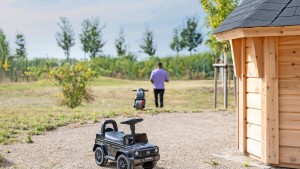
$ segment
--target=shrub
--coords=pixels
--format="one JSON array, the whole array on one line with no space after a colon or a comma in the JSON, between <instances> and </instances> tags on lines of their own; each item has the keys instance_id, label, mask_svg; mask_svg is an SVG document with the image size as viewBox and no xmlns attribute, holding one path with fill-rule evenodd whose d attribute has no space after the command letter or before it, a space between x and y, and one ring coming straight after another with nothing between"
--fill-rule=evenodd
<instances>
[{"instance_id":1,"label":"shrub","mask_svg":"<svg viewBox=\"0 0 300 169\"><path fill-rule=\"evenodd\" d=\"M29 143L33 143L33 141L31 135L27 135L26 142L26 143L31 144Z\"/></svg>"},{"instance_id":2,"label":"shrub","mask_svg":"<svg viewBox=\"0 0 300 169\"><path fill-rule=\"evenodd\" d=\"M50 76L58 83L56 83L61 89L61 95L60 93L61 100L61 104L64 105L68 106L69 108L73 108L77 107L81 105L83 101L86 101L87 103L91 103L94 99L92 92L88 85L93 79L97 77L97 75L89 65L87 62L81 62L74 65L72 65L66 64L51 71Z\"/></svg>"}]
</instances>

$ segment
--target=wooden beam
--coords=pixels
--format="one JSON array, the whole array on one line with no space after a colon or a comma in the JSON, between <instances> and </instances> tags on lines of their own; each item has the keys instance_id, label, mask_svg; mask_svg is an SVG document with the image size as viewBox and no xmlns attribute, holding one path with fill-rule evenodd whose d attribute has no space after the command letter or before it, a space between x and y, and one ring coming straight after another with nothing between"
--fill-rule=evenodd
<instances>
[{"instance_id":1,"label":"wooden beam","mask_svg":"<svg viewBox=\"0 0 300 169\"><path fill-rule=\"evenodd\" d=\"M250 55L252 60L253 60L255 65L258 72L258 77L262 78L263 74L263 39L262 37L258 37L256 38L251 38L252 47L253 53L254 54Z\"/></svg>"},{"instance_id":2,"label":"wooden beam","mask_svg":"<svg viewBox=\"0 0 300 169\"><path fill-rule=\"evenodd\" d=\"M236 39L244 37L242 29L234 29L232 30L227 31L223 32L222 32L215 34L214 35L218 41L230 40L231 39Z\"/></svg>"},{"instance_id":3,"label":"wooden beam","mask_svg":"<svg viewBox=\"0 0 300 169\"><path fill-rule=\"evenodd\" d=\"M262 152L263 156L262 158L265 163L272 164L279 164L279 122L278 99L278 80L277 76L278 72L277 71L278 61L277 57L278 53L277 48L278 48L277 43L277 37L264 37L264 68L263 89L263 94L264 106L262 111L264 114L262 119L263 129L262 134L263 132L263 148Z\"/></svg>"},{"instance_id":4,"label":"wooden beam","mask_svg":"<svg viewBox=\"0 0 300 169\"><path fill-rule=\"evenodd\" d=\"M236 77L240 77L241 75L241 62L242 52L241 43L241 39L233 39L235 40L230 40L232 55L233 62L234 68L234 73Z\"/></svg>"},{"instance_id":5,"label":"wooden beam","mask_svg":"<svg viewBox=\"0 0 300 169\"><path fill-rule=\"evenodd\" d=\"M246 41L244 37L242 40L241 38L241 58L240 63L241 67L241 76L238 78L239 84L238 83L239 89L239 94L238 92L239 99L238 97L239 102L238 106L239 116L238 115L239 119L238 118L239 123L238 128L239 128L238 132L239 130L238 138L239 136L239 150L244 153L247 153L247 145L246 138L247 134L246 125L246 117L247 119L246 112L246 88Z\"/></svg>"},{"instance_id":6,"label":"wooden beam","mask_svg":"<svg viewBox=\"0 0 300 169\"><path fill-rule=\"evenodd\" d=\"M281 26L277 27L263 27L247 28L243 28L242 33L243 31L244 36L249 37L258 37L275 36L281 36L296 35L300 35L300 26Z\"/></svg>"},{"instance_id":7,"label":"wooden beam","mask_svg":"<svg viewBox=\"0 0 300 169\"><path fill-rule=\"evenodd\" d=\"M214 34L217 40L222 41L226 40L235 39L246 37L257 37L276 36L281 36L296 35L300 35L300 26L280 26L276 27L264 27L244 28L240 28L229 30L227 31Z\"/></svg>"}]
</instances>

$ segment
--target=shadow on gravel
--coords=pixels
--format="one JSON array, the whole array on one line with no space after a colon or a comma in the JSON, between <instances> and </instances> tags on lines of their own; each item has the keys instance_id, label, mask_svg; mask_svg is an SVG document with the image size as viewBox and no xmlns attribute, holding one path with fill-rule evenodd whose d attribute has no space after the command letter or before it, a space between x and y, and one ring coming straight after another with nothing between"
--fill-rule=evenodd
<instances>
[{"instance_id":1,"label":"shadow on gravel","mask_svg":"<svg viewBox=\"0 0 300 169\"><path fill-rule=\"evenodd\" d=\"M5 168L9 167L14 166L14 163L10 161L5 158L3 158L1 163L0 161L0 168L3 168L1 167Z\"/></svg>"},{"instance_id":2,"label":"shadow on gravel","mask_svg":"<svg viewBox=\"0 0 300 169\"><path fill-rule=\"evenodd\" d=\"M110 162L105 166L106 168L115 169L116 167L116 163L114 162ZM164 169L166 168L162 167L157 166L153 169ZM138 167L137 169L142 169L142 167ZM136 167L135 166L135 168L136 168Z\"/></svg>"}]
</instances>

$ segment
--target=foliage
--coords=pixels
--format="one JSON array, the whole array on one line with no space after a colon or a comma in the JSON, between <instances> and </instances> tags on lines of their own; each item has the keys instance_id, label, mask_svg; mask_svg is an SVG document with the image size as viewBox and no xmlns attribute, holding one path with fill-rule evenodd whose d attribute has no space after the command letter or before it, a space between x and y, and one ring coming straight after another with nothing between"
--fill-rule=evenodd
<instances>
[{"instance_id":1,"label":"foliage","mask_svg":"<svg viewBox=\"0 0 300 169\"><path fill-rule=\"evenodd\" d=\"M8 59L9 57L10 49L8 41L6 40L6 36L2 30L1 28L0 31L0 55L1 59L0 66L0 78L2 81L5 77L5 70L6 72L9 68L10 67Z\"/></svg>"},{"instance_id":2,"label":"foliage","mask_svg":"<svg viewBox=\"0 0 300 169\"><path fill-rule=\"evenodd\" d=\"M26 76L32 80L36 81L40 79L39 78L42 76L43 72L43 69L40 69L34 66L29 66L31 67L28 67L25 73Z\"/></svg>"},{"instance_id":3,"label":"foliage","mask_svg":"<svg viewBox=\"0 0 300 169\"><path fill-rule=\"evenodd\" d=\"M194 17L188 17L184 26L183 30L181 31L181 35L183 48L185 48L190 52L195 51L198 46L202 43L202 36L200 32L199 31L198 24L198 20L195 15Z\"/></svg>"},{"instance_id":4,"label":"foliage","mask_svg":"<svg viewBox=\"0 0 300 169\"><path fill-rule=\"evenodd\" d=\"M203 8L207 14L206 19L206 26L212 30L215 30L231 12L238 4L239 0L200 0ZM226 40L226 42L218 42L211 32L209 32L208 35L209 37L206 43L213 51L216 54L221 53L219 52L223 50L222 49L228 50L229 48L229 44Z\"/></svg>"},{"instance_id":5,"label":"foliage","mask_svg":"<svg viewBox=\"0 0 300 169\"><path fill-rule=\"evenodd\" d=\"M120 29L119 36L115 41L115 45L117 52L118 56L122 56L126 54L127 47L125 43L125 37L123 28L121 27Z\"/></svg>"},{"instance_id":6,"label":"foliage","mask_svg":"<svg viewBox=\"0 0 300 169\"><path fill-rule=\"evenodd\" d=\"M15 43L17 46L16 51L16 55L14 55L18 58L26 58L27 54L26 50L26 46L25 46L26 44L24 35L20 33L19 32L16 36L16 40Z\"/></svg>"},{"instance_id":7,"label":"foliage","mask_svg":"<svg viewBox=\"0 0 300 169\"><path fill-rule=\"evenodd\" d=\"M178 29L174 29L174 32L173 39L169 46L170 46L170 48L178 54L184 47L181 39L178 33Z\"/></svg>"},{"instance_id":8,"label":"foliage","mask_svg":"<svg viewBox=\"0 0 300 169\"><path fill-rule=\"evenodd\" d=\"M68 19L64 17L60 17L60 19L61 23L58 23L59 26L61 30L61 32L57 32L56 35L56 39L58 46L62 48L63 49L65 54L67 58L67 60L69 60L70 54L70 50L75 44L75 37L74 31L71 24Z\"/></svg>"},{"instance_id":9,"label":"foliage","mask_svg":"<svg viewBox=\"0 0 300 169\"><path fill-rule=\"evenodd\" d=\"M186 56L184 55L169 56L162 58L152 56L146 59L142 60L137 60L137 56L130 52L120 57L104 56L91 60L89 67L99 75L116 78L137 80L148 79L150 74L152 70L156 68L158 62L161 61L164 63L164 68L168 70L171 78L182 79L211 79L213 76L213 69L212 65L216 56L210 53L195 54ZM29 81L36 81L46 79L48 79L52 70L59 69L62 64L64 68L65 61L63 60L43 58L37 58L31 59L27 61L27 68L24 72L16 68L26 65L26 60L22 59L17 59L14 57L9 57L9 61L11 68L7 70L5 75L15 82L24 81L25 79ZM75 60L71 62L78 63L83 63L86 61L79 61Z\"/></svg>"},{"instance_id":10,"label":"foliage","mask_svg":"<svg viewBox=\"0 0 300 169\"><path fill-rule=\"evenodd\" d=\"M144 34L143 35L143 40L141 45L140 43L140 47L142 50L142 52L148 54L150 56L156 55L155 54L156 50L156 46L155 48L153 38L154 34L153 31L149 30L149 28L146 28L146 30Z\"/></svg>"},{"instance_id":11,"label":"foliage","mask_svg":"<svg viewBox=\"0 0 300 169\"><path fill-rule=\"evenodd\" d=\"M105 27L105 25L103 26L101 26L99 18L94 18L90 19L85 19L82 23L82 32L80 35L80 39L82 44L82 48L84 52L89 54L91 59L97 57L95 56L101 53L102 53L102 49L105 44L105 43L103 40L102 32Z\"/></svg>"},{"instance_id":12,"label":"foliage","mask_svg":"<svg viewBox=\"0 0 300 169\"><path fill-rule=\"evenodd\" d=\"M179 79L208 79L213 77L213 69L212 65L214 62L215 55L208 53L204 53L202 54L196 54L188 56L178 56L174 57L172 56L161 58L156 57L152 56L149 59L138 61L134 59L127 55L123 57L118 58L106 56L106 57L97 58L92 61L95 71L99 74L103 76L118 78L137 79L148 79L150 75L152 70L156 68L157 64L159 61L163 62L165 68L169 73L171 77L175 77ZM134 57L134 55L131 56Z\"/></svg>"},{"instance_id":13,"label":"foliage","mask_svg":"<svg viewBox=\"0 0 300 169\"><path fill-rule=\"evenodd\" d=\"M9 76L10 79L15 82L24 81L25 79L25 75L24 73L26 69L27 65L27 59L25 58L20 58L12 56L10 57L9 58L10 68L6 72Z\"/></svg>"},{"instance_id":14,"label":"foliage","mask_svg":"<svg viewBox=\"0 0 300 169\"><path fill-rule=\"evenodd\" d=\"M66 105L70 108L74 108L80 106L83 100L89 103L93 102L94 97L93 99L92 91L88 88L88 83L92 81L96 76L96 74L87 63L81 62L83 63L77 63L73 66L66 64L60 67L58 67L51 71L51 74L53 78L57 81L57 85L61 87L61 91L62 93L61 97L62 101L61 100L62 105Z\"/></svg>"},{"instance_id":15,"label":"foliage","mask_svg":"<svg viewBox=\"0 0 300 169\"><path fill-rule=\"evenodd\" d=\"M65 61L60 61L57 59L39 58L34 58L36 59L29 60L27 69L24 73L30 82L30 80L31 80L35 81L48 78L52 69L59 66L60 64L60 62L64 62Z\"/></svg>"}]
</instances>

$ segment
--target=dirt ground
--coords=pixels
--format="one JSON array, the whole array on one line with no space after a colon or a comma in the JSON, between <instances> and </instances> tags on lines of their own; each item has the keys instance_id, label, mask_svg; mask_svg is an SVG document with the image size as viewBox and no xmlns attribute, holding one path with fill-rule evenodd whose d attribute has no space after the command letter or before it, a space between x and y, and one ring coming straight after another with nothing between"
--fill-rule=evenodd
<instances>
[{"instance_id":1,"label":"dirt ground","mask_svg":"<svg viewBox=\"0 0 300 169\"><path fill-rule=\"evenodd\" d=\"M256 161L246 157L236 149L236 118L234 113L226 112L203 112L201 113L164 113L156 115L140 115L145 120L136 126L137 132L146 132L150 143L157 144L160 148L161 158L155 169L189 169L226 168L230 169L247 168L271 168ZM92 150L96 133L100 128L101 120L99 123L82 125L74 124L52 131L40 136L32 136L34 143L30 144L24 143L18 143L11 145L1 145L0 150L4 158L4 163L0 164L0 167L9 168L62 168L66 169L71 168L84 168L89 169L112 168L116 168L115 163L111 162L105 167L100 167L95 164L94 158L94 154ZM114 119L116 120L120 131L130 132L128 125L120 125L120 121L127 119L123 117L119 117ZM242 163L248 163L251 167L245 167ZM142 167L135 167L140 169Z\"/></svg>"}]
</instances>

